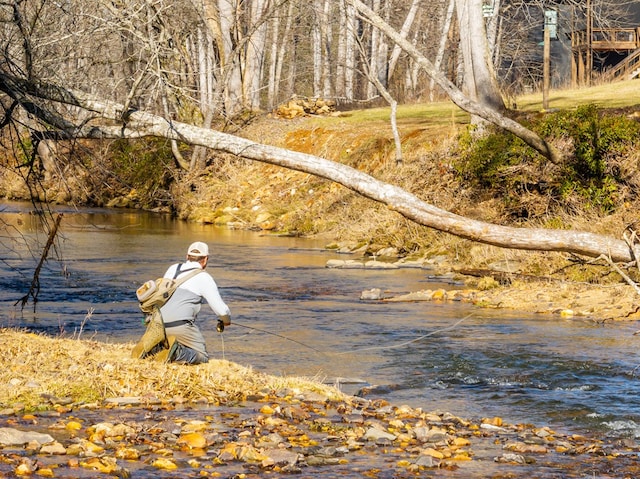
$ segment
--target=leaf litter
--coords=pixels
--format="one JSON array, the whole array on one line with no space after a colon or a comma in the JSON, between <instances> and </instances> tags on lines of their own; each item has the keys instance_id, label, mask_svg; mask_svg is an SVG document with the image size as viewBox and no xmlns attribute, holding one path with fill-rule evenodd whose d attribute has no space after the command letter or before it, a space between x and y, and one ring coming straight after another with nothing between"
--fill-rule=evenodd
<instances>
[{"instance_id":1,"label":"leaf litter","mask_svg":"<svg viewBox=\"0 0 640 479\"><path fill-rule=\"evenodd\" d=\"M637 441L629 439L608 443L601 440L524 424L505 424L499 417L470 421L442 411L430 411L350 396L322 383L320 379L270 376L227 361L215 360L194 367L129 358L132 345L63 338L53 338L18 330L0 328L0 477L55 477L59 478L110 477L222 477L239 479L257 477L363 477L386 478L421 477L507 477L514 478L584 477L602 473L609 477L636 477L639 473Z\"/></svg>"}]
</instances>

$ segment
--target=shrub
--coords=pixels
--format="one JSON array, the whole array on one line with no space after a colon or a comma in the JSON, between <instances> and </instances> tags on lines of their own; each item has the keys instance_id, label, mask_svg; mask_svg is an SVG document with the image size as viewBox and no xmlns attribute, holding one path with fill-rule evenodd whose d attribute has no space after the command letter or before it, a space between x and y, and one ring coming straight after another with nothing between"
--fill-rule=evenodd
<instances>
[{"instance_id":1,"label":"shrub","mask_svg":"<svg viewBox=\"0 0 640 479\"><path fill-rule=\"evenodd\" d=\"M567 157L563 165L560 191L565 197L569 191L579 194L586 202L586 206L600 209L604 213L612 212L616 206L620 179L618 169L608 166L615 160L637 144L640 127L637 123L621 115L602 115L594 105L583 105L572 111L558 112L546 118L539 127L541 134L556 141L570 141L573 145L573 151Z\"/></svg>"},{"instance_id":2,"label":"shrub","mask_svg":"<svg viewBox=\"0 0 640 479\"><path fill-rule=\"evenodd\" d=\"M166 189L171 179L170 173L175 162L169 145L165 140L151 139L138 140L140 141L124 140L115 140L110 147L111 152L110 159L113 176L118 179L120 183L128 188L136 189L141 197L143 203L150 204L155 202L154 193L159 189Z\"/></svg>"},{"instance_id":3,"label":"shrub","mask_svg":"<svg viewBox=\"0 0 640 479\"><path fill-rule=\"evenodd\" d=\"M594 105L585 105L571 111L561 111L547 115L531 127L549 141L558 145L565 145L563 163L547 169L543 178L542 167L546 165L544 159L512 134L507 132L495 131L473 142L470 133L461 139L460 157L455 167L461 178L474 186L479 186L501 198L508 209L518 216L529 210L518 203L523 201L514 195L524 191L544 194L565 207L571 204L571 198L580 198L583 207L596 209L605 214L614 211L618 203L618 192L623 181L618 168L613 165L631 149L636 148L640 134L640 124L621 115L602 115Z\"/></svg>"},{"instance_id":4,"label":"shrub","mask_svg":"<svg viewBox=\"0 0 640 479\"><path fill-rule=\"evenodd\" d=\"M508 189L518 180L507 174L508 169L522 162L534 153L522 140L508 132L497 131L494 129L491 133L476 139L469 130L460 139L461 154L458 161L454 163L454 168L463 179L475 186L494 188L499 190Z\"/></svg>"}]
</instances>

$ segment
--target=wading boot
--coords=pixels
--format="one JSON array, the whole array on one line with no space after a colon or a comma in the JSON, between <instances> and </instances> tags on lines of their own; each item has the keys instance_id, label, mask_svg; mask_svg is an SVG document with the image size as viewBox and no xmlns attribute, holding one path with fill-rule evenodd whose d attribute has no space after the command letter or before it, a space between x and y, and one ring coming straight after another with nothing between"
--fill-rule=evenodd
<instances>
[{"instance_id":1,"label":"wading boot","mask_svg":"<svg viewBox=\"0 0 640 479\"><path fill-rule=\"evenodd\" d=\"M167 339L168 344L168 348L162 350L155 355L153 360L164 363L170 363L174 358L179 345L174 336L168 336Z\"/></svg>"},{"instance_id":2,"label":"wading boot","mask_svg":"<svg viewBox=\"0 0 640 479\"><path fill-rule=\"evenodd\" d=\"M143 358L155 347L159 344L166 341L166 338L164 324L159 313L153 313L151 317L145 332L138 342L134 347L132 351L132 358Z\"/></svg>"}]
</instances>

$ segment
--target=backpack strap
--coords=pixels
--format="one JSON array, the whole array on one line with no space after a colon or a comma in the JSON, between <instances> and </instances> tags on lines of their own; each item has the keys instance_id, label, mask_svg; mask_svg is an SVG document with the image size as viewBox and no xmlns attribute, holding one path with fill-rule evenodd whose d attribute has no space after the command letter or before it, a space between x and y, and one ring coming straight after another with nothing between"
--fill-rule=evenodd
<instances>
[{"instance_id":1,"label":"backpack strap","mask_svg":"<svg viewBox=\"0 0 640 479\"><path fill-rule=\"evenodd\" d=\"M183 263L179 263L177 267L173 277L174 281L177 278L181 271L181 269L183 265Z\"/></svg>"},{"instance_id":2,"label":"backpack strap","mask_svg":"<svg viewBox=\"0 0 640 479\"><path fill-rule=\"evenodd\" d=\"M171 294L183 283L189 279L204 271L199 268L192 268L181 272L188 272L190 273L179 279L176 279L180 272L181 264L177 268L176 273L174 276L174 280L172 284Z\"/></svg>"},{"instance_id":3,"label":"backpack strap","mask_svg":"<svg viewBox=\"0 0 640 479\"><path fill-rule=\"evenodd\" d=\"M166 301L168 301L173 294L180 285L189 279L193 278L198 274L205 271L199 268L194 268L186 271L190 272L182 278L178 279L174 279L171 285L171 289L167 293ZM175 322L164 323L164 328L172 327L184 324L191 323L191 321L184 320L174 321ZM179 265L177 269L179 270L181 265Z\"/></svg>"}]
</instances>

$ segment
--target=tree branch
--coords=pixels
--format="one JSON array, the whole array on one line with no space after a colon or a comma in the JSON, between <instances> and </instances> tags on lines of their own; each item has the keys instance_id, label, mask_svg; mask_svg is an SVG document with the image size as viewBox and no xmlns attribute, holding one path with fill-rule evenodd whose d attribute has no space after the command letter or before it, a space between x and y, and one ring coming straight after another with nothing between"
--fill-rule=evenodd
<instances>
[{"instance_id":1,"label":"tree branch","mask_svg":"<svg viewBox=\"0 0 640 479\"><path fill-rule=\"evenodd\" d=\"M452 101L463 110L486 120L514 134L545 157L554 163L558 163L560 159L559 154L552 146L534 132L526 128L519 123L503 115L497 111L473 101L466 96L440 71L435 69L432 63L409 41L401 35L372 10L359 0L345 0L356 8L365 19L375 27L379 29L404 50L430 77L434 79L447 94Z\"/></svg>"}]
</instances>

